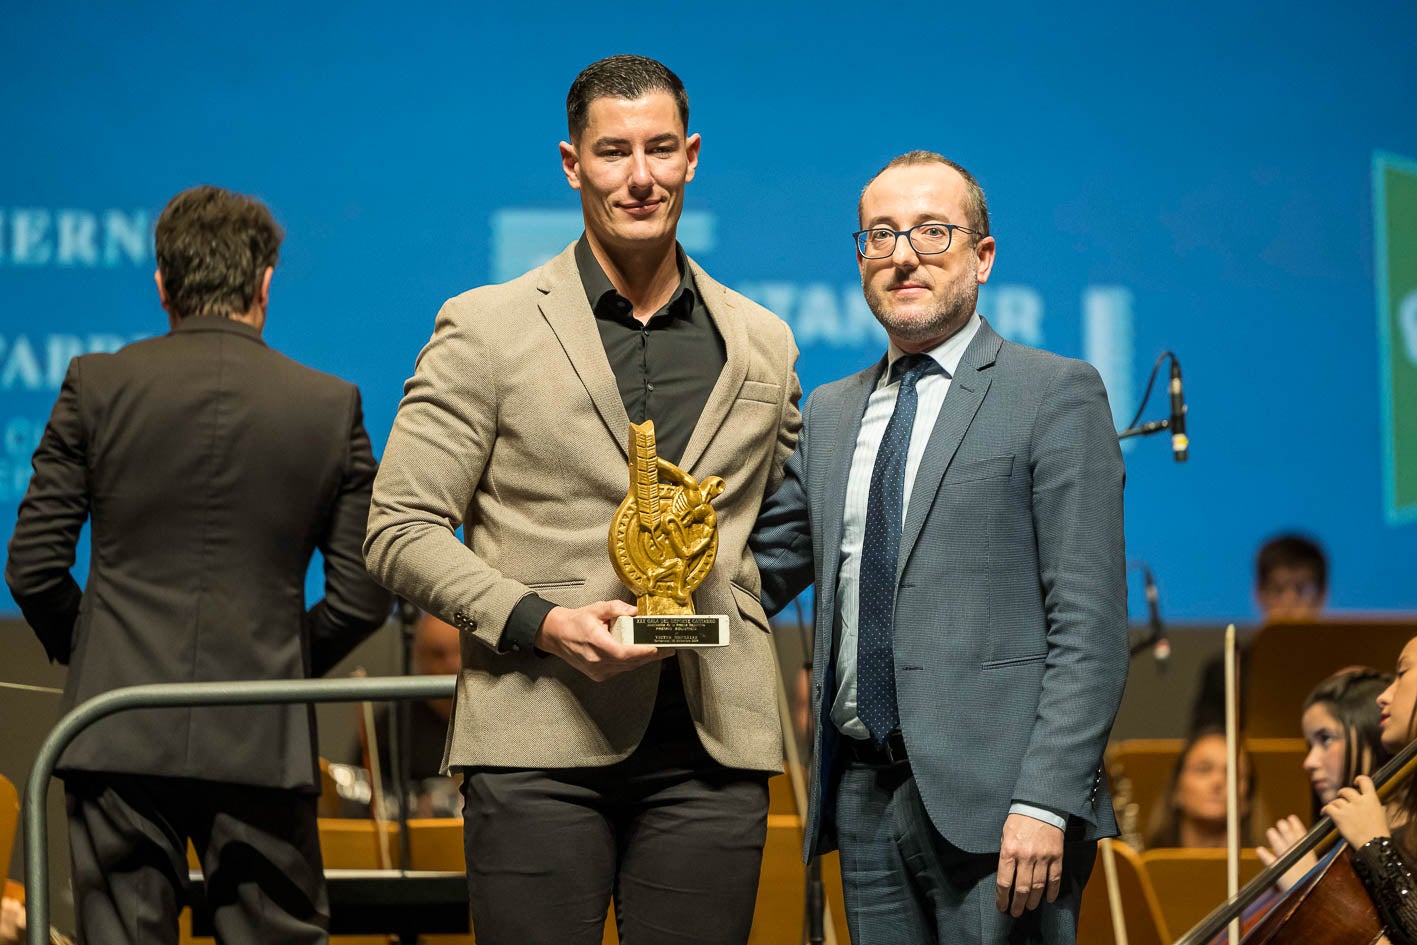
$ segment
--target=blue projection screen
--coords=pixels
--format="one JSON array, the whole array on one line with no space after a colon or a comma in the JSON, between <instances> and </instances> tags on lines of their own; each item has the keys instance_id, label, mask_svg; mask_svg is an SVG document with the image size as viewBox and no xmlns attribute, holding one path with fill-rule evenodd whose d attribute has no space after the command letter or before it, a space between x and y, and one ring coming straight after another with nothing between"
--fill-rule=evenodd
<instances>
[{"instance_id":1,"label":"blue projection screen","mask_svg":"<svg viewBox=\"0 0 1417 945\"><path fill-rule=\"evenodd\" d=\"M1169 616L1197 620L1249 618L1252 552L1266 535L1296 527L1318 536L1332 554L1332 605L1352 611L1417 610L1417 246L1415 6L1385 1L1355 11L1332 4L1194 4L1173 11L1113 2L1074 12L1048 5L990 8L833 6L663 5L625 13L546 5L428 14L355 3L321 9L258 2L241 5L28 6L7 11L3 51L9 93L0 100L0 536L8 537L36 445L70 358L166 330L152 283L151 225L168 196L203 181L260 195L288 230L265 335L282 352L360 384L376 453L386 438L406 378L444 297L533 267L579 235L579 204L559 169L566 86L583 65L626 50L662 58L685 79L703 149L680 240L709 271L787 318L802 349L799 371L806 390L877 360L885 340L861 298L850 237L860 185L891 156L919 147L942 151L971 169L987 190L1000 254L979 308L1006 337L1093 362L1105 377L1119 426L1136 410L1150 365L1167 348L1182 360L1190 405L1191 461L1175 465L1162 437L1127 442L1128 556L1151 562ZM1167 415L1160 389L1145 418Z\"/></svg>"}]
</instances>

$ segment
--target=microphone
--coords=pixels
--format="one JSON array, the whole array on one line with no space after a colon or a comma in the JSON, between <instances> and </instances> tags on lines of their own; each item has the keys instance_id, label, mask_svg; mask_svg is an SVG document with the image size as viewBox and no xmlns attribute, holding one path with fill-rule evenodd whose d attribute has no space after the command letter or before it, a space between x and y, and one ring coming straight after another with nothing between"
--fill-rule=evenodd
<instances>
[{"instance_id":1,"label":"microphone","mask_svg":"<svg viewBox=\"0 0 1417 945\"><path fill-rule=\"evenodd\" d=\"M1165 635L1165 628L1160 615L1158 589L1149 565L1143 565L1144 593L1148 608L1152 652L1158 671L1164 671L1171 655L1171 645Z\"/></svg>"},{"instance_id":2,"label":"microphone","mask_svg":"<svg viewBox=\"0 0 1417 945\"><path fill-rule=\"evenodd\" d=\"M1181 372L1178 360L1172 355L1171 360L1169 392L1170 396L1170 411L1169 428L1171 432L1173 458L1178 463L1187 461L1189 440L1186 434L1185 419L1187 410L1184 397Z\"/></svg>"}]
</instances>

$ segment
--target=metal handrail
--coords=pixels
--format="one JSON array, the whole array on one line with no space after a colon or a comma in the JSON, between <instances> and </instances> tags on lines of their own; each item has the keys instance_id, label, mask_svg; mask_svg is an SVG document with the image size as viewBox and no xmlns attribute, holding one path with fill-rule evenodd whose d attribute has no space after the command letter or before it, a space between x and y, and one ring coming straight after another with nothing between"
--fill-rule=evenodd
<instances>
[{"instance_id":1,"label":"metal handrail","mask_svg":"<svg viewBox=\"0 0 1417 945\"><path fill-rule=\"evenodd\" d=\"M63 749L83 730L98 720L118 712L141 708L405 700L447 698L453 695L456 679L453 675L437 676L151 684L115 689L79 704L61 718L43 742L26 785L22 815L24 823L27 945L45 945L49 940L48 839L45 802L50 781Z\"/></svg>"}]
</instances>

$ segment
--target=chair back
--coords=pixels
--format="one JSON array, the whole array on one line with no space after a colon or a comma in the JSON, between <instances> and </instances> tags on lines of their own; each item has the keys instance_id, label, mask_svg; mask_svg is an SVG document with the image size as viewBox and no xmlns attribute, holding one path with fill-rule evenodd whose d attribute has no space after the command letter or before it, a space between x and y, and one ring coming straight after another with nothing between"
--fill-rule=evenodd
<instances>
[{"instance_id":1,"label":"chair back","mask_svg":"<svg viewBox=\"0 0 1417 945\"><path fill-rule=\"evenodd\" d=\"M1156 891L1138 853L1126 843L1114 841L1112 847L1117 876L1118 903L1122 911L1128 945L1169 945L1171 939ZM1081 903L1077 941L1091 945L1117 945L1112 915L1113 903L1106 876L1104 848L1100 847L1091 877L1084 891Z\"/></svg>"}]
</instances>

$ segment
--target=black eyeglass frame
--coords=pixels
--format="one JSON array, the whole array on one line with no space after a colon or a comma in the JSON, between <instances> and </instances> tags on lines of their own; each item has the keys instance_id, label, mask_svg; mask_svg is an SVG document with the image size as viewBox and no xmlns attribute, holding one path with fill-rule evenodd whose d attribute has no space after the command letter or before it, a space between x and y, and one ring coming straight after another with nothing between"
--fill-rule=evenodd
<instances>
[{"instance_id":1,"label":"black eyeglass frame","mask_svg":"<svg viewBox=\"0 0 1417 945\"><path fill-rule=\"evenodd\" d=\"M933 222L928 222L913 226L904 230L895 230L889 227L877 226L857 231L853 234L859 255L867 259L885 259L894 254L900 237L904 236L914 252L918 255L938 255L949 251L953 244L953 237L956 230L977 236L978 231L962 225ZM948 231L949 237L943 248L936 250L922 250L915 243L912 235L914 231L923 227L943 227ZM890 250L883 255L871 256L866 253L865 236L876 231L887 231L895 235Z\"/></svg>"}]
</instances>

